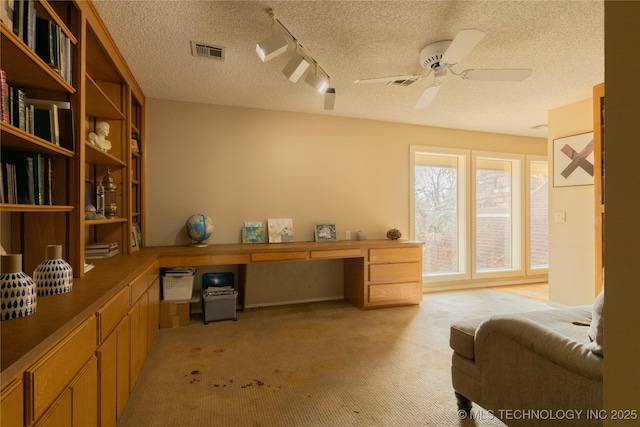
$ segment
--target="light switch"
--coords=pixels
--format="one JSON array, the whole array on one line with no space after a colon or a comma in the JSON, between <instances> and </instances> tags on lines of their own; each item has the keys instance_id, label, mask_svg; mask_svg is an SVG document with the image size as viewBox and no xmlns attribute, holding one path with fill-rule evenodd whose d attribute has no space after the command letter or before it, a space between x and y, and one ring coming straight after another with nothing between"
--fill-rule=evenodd
<instances>
[{"instance_id":1,"label":"light switch","mask_svg":"<svg viewBox=\"0 0 640 427\"><path fill-rule=\"evenodd\" d=\"M555 212L554 215L554 222L558 223L562 223L566 222L566 212Z\"/></svg>"}]
</instances>

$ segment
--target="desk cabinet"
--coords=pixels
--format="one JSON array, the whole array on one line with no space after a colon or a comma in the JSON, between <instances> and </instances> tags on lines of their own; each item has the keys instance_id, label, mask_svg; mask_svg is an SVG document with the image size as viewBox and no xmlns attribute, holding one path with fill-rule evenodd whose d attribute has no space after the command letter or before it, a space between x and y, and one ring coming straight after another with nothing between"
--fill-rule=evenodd
<instances>
[{"instance_id":1,"label":"desk cabinet","mask_svg":"<svg viewBox=\"0 0 640 427\"><path fill-rule=\"evenodd\" d=\"M415 245L396 247L380 247L366 249L364 258L345 259L344 270L345 298L358 307L363 309L420 304L422 296L422 244L416 243Z\"/></svg>"}]
</instances>

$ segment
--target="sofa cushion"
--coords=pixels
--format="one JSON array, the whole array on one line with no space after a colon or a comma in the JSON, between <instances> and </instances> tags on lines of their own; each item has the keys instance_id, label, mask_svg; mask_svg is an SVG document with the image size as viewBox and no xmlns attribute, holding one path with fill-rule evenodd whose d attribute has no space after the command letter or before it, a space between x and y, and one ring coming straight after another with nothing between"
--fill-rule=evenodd
<instances>
[{"instance_id":1,"label":"sofa cushion","mask_svg":"<svg viewBox=\"0 0 640 427\"><path fill-rule=\"evenodd\" d=\"M589 345L589 349L594 353L603 356L603 343L604 321L604 288L596 298L592 307L592 319L588 331L588 335L591 342Z\"/></svg>"},{"instance_id":2,"label":"sofa cushion","mask_svg":"<svg viewBox=\"0 0 640 427\"><path fill-rule=\"evenodd\" d=\"M469 360L474 360L475 356L474 351L474 345L475 333L478 326L486 318L475 318L457 322L451 325L450 332L450 346L456 353Z\"/></svg>"}]
</instances>

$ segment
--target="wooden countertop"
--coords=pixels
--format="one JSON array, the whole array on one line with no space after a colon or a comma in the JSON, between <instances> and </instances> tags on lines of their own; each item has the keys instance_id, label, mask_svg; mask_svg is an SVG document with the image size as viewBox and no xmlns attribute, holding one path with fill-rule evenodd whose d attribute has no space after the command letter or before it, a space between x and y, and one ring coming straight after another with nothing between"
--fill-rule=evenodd
<instances>
[{"instance_id":1,"label":"wooden countertop","mask_svg":"<svg viewBox=\"0 0 640 427\"><path fill-rule=\"evenodd\" d=\"M61 295L38 297L36 313L25 317L0 322L0 369L3 383L25 368L83 320L90 316L120 290L151 266L155 261L160 260L160 267L183 265L247 264L252 262L300 259L315 259L313 255L326 251L328 258L362 257L367 248L422 245L422 242L401 240L349 240L332 242L300 242L265 244L217 244L204 247L176 246L148 247L130 254L124 254L105 260L90 260L96 266L81 278L74 278L72 291ZM296 254L296 258L288 258L287 254ZM263 254L273 254L274 258Z\"/></svg>"}]
</instances>

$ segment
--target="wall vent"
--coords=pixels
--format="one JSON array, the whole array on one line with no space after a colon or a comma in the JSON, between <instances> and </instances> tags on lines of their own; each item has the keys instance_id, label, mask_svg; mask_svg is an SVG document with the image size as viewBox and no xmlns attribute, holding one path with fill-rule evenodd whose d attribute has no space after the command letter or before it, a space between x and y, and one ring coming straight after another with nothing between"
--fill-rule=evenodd
<instances>
[{"instance_id":1,"label":"wall vent","mask_svg":"<svg viewBox=\"0 0 640 427\"><path fill-rule=\"evenodd\" d=\"M192 41L191 44L192 55L194 56L220 60L224 61L225 51L225 47L218 46L206 44L198 42Z\"/></svg>"}]
</instances>

